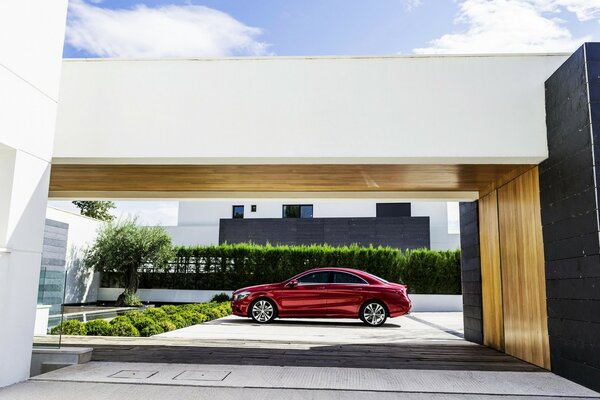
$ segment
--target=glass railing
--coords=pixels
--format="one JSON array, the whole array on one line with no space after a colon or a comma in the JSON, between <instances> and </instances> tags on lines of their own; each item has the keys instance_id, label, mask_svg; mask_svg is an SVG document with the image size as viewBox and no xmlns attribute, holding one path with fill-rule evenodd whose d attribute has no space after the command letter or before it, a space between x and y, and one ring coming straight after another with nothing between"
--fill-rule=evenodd
<instances>
[{"instance_id":1,"label":"glass railing","mask_svg":"<svg viewBox=\"0 0 600 400\"><path fill-rule=\"evenodd\" d=\"M52 329L63 321L64 316L63 307L66 289L66 273L64 265L47 266L40 266L40 274L39 283L35 326L34 333L34 347L60 347L62 338L60 334L54 335L50 335Z\"/></svg>"}]
</instances>

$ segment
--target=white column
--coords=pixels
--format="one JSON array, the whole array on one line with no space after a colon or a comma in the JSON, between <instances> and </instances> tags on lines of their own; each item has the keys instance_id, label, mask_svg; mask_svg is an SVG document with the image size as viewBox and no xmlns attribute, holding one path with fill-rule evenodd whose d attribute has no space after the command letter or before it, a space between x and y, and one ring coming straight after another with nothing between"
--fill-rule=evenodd
<instances>
[{"instance_id":1,"label":"white column","mask_svg":"<svg viewBox=\"0 0 600 400\"><path fill-rule=\"evenodd\" d=\"M0 99L0 327L0 387L27 379L29 375L36 307L45 215L56 113L67 4L67 0L6 0L0 2Z\"/></svg>"}]
</instances>

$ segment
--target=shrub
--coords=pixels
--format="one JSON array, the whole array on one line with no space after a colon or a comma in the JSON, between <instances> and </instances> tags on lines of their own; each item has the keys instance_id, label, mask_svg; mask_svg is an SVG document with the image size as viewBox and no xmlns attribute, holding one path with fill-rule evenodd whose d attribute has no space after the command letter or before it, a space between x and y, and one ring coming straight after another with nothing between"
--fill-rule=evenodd
<instances>
[{"instance_id":1,"label":"shrub","mask_svg":"<svg viewBox=\"0 0 600 400\"><path fill-rule=\"evenodd\" d=\"M152 319L157 322L164 321L169 319L169 314L166 313L165 310L161 310L160 308L147 308L142 314L145 316Z\"/></svg>"},{"instance_id":2,"label":"shrub","mask_svg":"<svg viewBox=\"0 0 600 400\"><path fill-rule=\"evenodd\" d=\"M130 323L129 320L125 320L121 319L114 323L113 324L111 320L111 336L135 337L139 337L140 333L137 328Z\"/></svg>"},{"instance_id":3,"label":"shrub","mask_svg":"<svg viewBox=\"0 0 600 400\"><path fill-rule=\"evenodd\" d=\"M56 335L60 334L67 335L87 335L87 330L85 324L80 321L76 320L68 320L51 329L51 334Z\"/></svg>"},{"instance_id":4,"label":"shrub","mask_svg":"<svg viewBox=\"0 0 600 400\"><path fill-rule=\"evenodd\" d=\"M167 320L163 320L158 323L158 325L162 328L164 332L168 332L177 329L175 324Z\"/></svg>"},{"instance_id":5,"label":"shrub","mask_svg":"<svg viewBox=\"0 0 600 400\"><path fill-rule=\"evenodd\" d=\"M152 322L154 323L145 326L140 330L139 331L141 336L143 337L147 337L162 333L164 332L164 331L159 324Z\"/></svg>"},{"instance_id":6,"label":"shrub","mask_svg":"<svg viewBox=\"0 0 600 400\"><path fill-rule=\"evenodd\" d=\"M143 314L136 311L130 311L123 315L129 320L130 323L137 327L138 323L143 320L149 318L143 315Z\"/></svg>"},{"instance_id":7,"label":"shrub","mask_svg":"<svg viewBox=\"0 0 600 400\"><path fill-rule=\"evenodd\" d=\"M131 321L134 326L139 330L141 335L144 328L146 328L152 326L157 325L157 322L150 318L142 315L140 313L140 317L136 319Z\"/></svg>"},{"instance_id":8,"label":"shrub","mask_svg":"<svg viewBox=\"0 0 600 400\"><path fill-rule=\"evenodd\" d=\"M216 295L211 299L211 302L215 302L219 303L224 302L228 302L231 300L230 296L225 293L221 293Z\"/></svg>"},{"instance_id":9,"label":"shrub","mask_svg":"<svg viewBox=\"0 0 600 400\"><path fill-rule=\"evenodd\" d=\"M165 305L159 308L169 315L174 314L178 312L178 307L174 305Z\"/></svg>"},{"instance_id":10,"label":"shrub","mask_svg":"<svg viewBox=\"0 0 600 400\"><path fill-rule=\"evenodd\" d=\"M114 318L110 321L110 324L113 325L119 323L127 323L131 324L131 320L126 316L122 315Z\"/></svg>"},{"instance_id":11,"label":"shrub","mask_svg":"<svg viewBox=\"0 0 600 400\"><path fill-rule=\"evenodd\" d=\"M90 336L111 336L111 325L108 321L101 319L96 319L86 323L87 335Z\"/></svg>"},{"instance_id":12,"label":"shrub","mask_svg":"<svg viewBox=\"0 0 600 400\"><path fill-rule=\"evenodd\" d=\"M178 313L179 314L174 314L170 317L170 321L176 326L176 329L179 329L184 328L190 325L186 319L181 315Z\"/></svg>"}]
</instances>

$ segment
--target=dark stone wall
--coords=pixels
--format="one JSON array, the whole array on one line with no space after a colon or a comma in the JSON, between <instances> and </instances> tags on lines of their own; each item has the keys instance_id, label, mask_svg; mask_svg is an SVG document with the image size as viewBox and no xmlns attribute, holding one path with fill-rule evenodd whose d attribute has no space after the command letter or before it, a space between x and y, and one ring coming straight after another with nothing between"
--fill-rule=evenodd
<instances>
[{"instance_id":1,"label":"dark stone wall","mask_svg":"<svg viewBox=\"0 0 600 400\"><path fill-rule=\"evenodd\" d=\"M384 218L368 217L359 218L314 218L310 219L292 218L230 219L220 219L219 242L236 243L251 242L259 244L264 244L268 242L272 244L300 245L305 244L329 244L334 246L356 244L363 246L373 245L389 246L402 249L429 248L430 244L429 217L388 217Z\"/></svg>"},{"instance_id":2,"label":"dark stone wall","mask_svg":"<svg viewBox=\"0 0 600 400\"><path fill-rule=\"evenodd\" d=\"M600 124L594 133L591 120L600 123L600 44L585 44L572 55L546 82L546 105L549 158L539 165L540 177L540 195L546 269L546 281L549 331L552 371L567 378L600 391L600 248L598 216L598 167L595 160L600 158L598 135Z\"/></svg>"},{"instance_id":3,"label":"dark stone wall","mask_svg":"<svg viewBox=\"0 0 600 400\"><path fill-rule=\"evenodd\" d=\"M411 203L376 203L376 217L411 217Z\"/></svg>"},{"instance_id":4,"label":"dark stone wall","mask_svg":"<svg viewBox=\"0 0 600 400\"><path fill-rule=\"evenodd\" d=\"M479 237L478 206L478 201L460 203L460 232L461 254L461 271L462 287L464 330L465 339L476 343L483 344L482 298Z\"/></svg>"}]
</instances>

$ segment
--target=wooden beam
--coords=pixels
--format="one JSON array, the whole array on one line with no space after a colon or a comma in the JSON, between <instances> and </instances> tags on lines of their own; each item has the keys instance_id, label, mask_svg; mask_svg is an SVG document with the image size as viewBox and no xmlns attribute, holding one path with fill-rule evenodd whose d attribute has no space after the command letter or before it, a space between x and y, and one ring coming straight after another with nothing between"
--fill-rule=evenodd
<instances>
[{"instance_id":1,"label":"wooden beam","mask_svg":"<svg viewBox=\"0 0 600 400\"><path fill-rule=\"evenodd\" d=\"M146 193L167 193L220 192L359 192L430 191L481 191L513 172L530 166L507 164L472 164L456 165L434 164L413 165L409 164L364 164L274 165L89 165L53 164L50 182L50 197L58 197L63 193L82 194L94 192L125 192L142 197Z\"/></svg>"}]
</instances>

